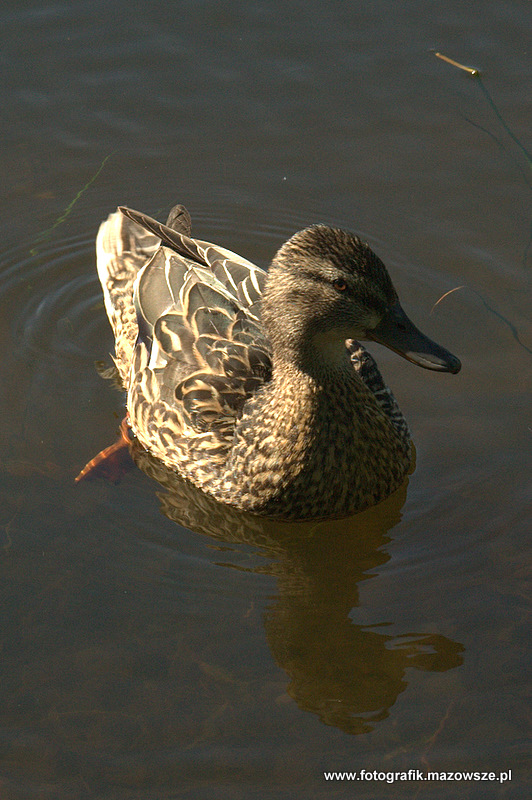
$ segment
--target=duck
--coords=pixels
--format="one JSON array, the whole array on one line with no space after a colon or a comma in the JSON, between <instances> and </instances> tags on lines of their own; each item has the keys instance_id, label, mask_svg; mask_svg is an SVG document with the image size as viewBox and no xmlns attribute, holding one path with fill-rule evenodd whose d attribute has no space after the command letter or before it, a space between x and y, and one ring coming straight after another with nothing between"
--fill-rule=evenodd
<instances>
[{"instance_id":1,"label":"duck","mask_svg":"<svg viewBox=\"0 0 532 800\"><path fill-rule=\"evenodd\" d=\"M456 374L461 366L457 357L424 335L406 316L386 267L366 242L347 230L318 223L297 232L278 249L267 271L221 246L192 237L191 216L182 204L172 208L166 224L128 207L120 207L101 224L97 238L97 268L106 310L115 338L114 360L119 380L127 395L127 421L122 427L123 443L133 439L153 458L220 503L255 515L281 520L302 521L347 517L383 501L404 483L412 466L413 446L405 418L363 341L379 342L421 368Z\"/></svg>"}]
</instances>

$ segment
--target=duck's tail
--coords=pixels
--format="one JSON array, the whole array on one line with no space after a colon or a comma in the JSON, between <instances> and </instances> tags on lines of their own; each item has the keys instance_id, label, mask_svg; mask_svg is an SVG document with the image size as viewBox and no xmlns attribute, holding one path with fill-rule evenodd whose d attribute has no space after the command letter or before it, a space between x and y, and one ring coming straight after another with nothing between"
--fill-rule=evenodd
<instances>
[{"instance_id":1,"label":"duck's tail","mask_svg":"<svg viewBox=\"0 0 532 800\"><path fill-rule=\"evenodd\" d=\"M103 292L106 310L116 340L115 351L115 362L123 384L126 385L138 331L133 296L133 286L139 270L143 267L159 246L160 240L144 228L131 221L118 211L111 214L100 226L96 242L97 264L98 273Z\"/></svg>"}]
</instances>

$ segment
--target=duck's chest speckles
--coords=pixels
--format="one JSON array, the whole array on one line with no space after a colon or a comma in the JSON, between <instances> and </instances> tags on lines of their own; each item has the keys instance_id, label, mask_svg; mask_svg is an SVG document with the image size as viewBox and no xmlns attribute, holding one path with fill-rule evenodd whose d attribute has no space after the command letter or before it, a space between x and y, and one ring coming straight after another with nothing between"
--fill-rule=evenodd
<instances>
[{"instance_id":1,"label":"duck's chest speckles","mask_svg":"<svg viewBox=\"0 0 532 800\"><path fill-rule=\"evenodd\" d=\"M296 391L288 384L277 388L275 403L269 398L256 397L248 406L238 428L238 439L229 468L238 472L241 505L249 510L276 516L282 506L284 516L295 518L345 514L377 502L400 485L408 468L410 455L368 391L353 380L335 386L333 393L312 382ZM261 425L257 428L257 414L261 419Z\"/></svg>"}]
</instances>

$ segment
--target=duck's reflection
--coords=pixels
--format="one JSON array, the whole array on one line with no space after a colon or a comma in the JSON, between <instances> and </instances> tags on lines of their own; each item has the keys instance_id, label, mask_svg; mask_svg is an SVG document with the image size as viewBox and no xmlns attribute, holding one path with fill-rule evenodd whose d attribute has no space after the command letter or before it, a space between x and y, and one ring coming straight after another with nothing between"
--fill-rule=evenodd
<instances>
[{"instance_id":1,"label":"duck's reflection","mask_svg":"<svg viewBox=\"0 0 532 800\"><path fill-rule=\"evenodd\" d=\"M158 494L163 514L180 525L225 542L243 542L257 546L273 558L266 572L277 576L279 597L265 612L264 621L268 643L274 658L290 679L287 691L301 709L317 714L323 722L353 734L368 732L381 720L387 717L398 696L407 686L406 669L410 667L432 671L445 671L461 664L462 645L443 636L412 633L393 635L386 630L395 620L387 620L379 625L365 626L353 624L349 615L359 603L358 583L373 576L390 557L383 548L390 539L388 532L399 521L406 496L406 485L378 506L349 519L312 523L288 524L247 515L217 503L169 471L134 442L131 449L134 460L143 471L162 485L165 491Z\"/></svg>"}]
</instances>

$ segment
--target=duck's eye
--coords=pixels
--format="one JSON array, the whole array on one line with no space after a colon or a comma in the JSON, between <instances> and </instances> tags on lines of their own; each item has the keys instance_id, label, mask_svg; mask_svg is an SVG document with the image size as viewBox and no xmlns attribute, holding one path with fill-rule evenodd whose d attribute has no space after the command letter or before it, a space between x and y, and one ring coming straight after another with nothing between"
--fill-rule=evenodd
<instances>
[{"instance_id":1,"label":"duck's eye","mask_svg":"<svg viewBox=\"0 0 532 800\"><path fill-rule=\"evenodd\" d=\"M344 291L348 289L347 283L344 279L340 278L338 278L333 280L333 286L339 291Z\"/></svg>"}]
</instances>

